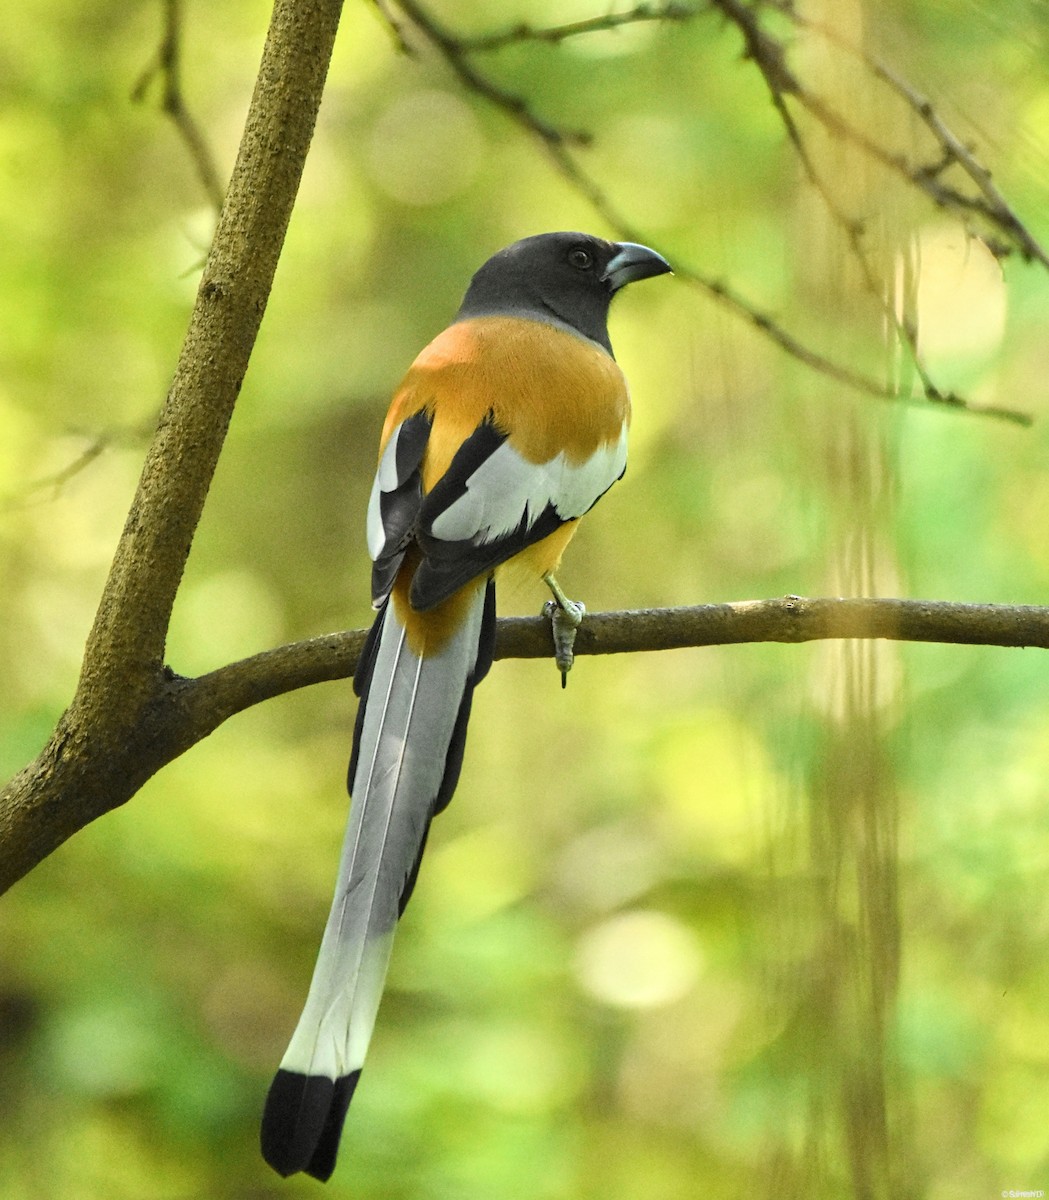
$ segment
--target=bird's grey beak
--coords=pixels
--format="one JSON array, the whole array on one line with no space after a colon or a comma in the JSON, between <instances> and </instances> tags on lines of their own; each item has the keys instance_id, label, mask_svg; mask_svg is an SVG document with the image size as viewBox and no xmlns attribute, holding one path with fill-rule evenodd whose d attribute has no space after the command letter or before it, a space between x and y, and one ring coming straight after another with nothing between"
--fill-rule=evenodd
<instances>
[{"instance_id":1,"label":"bird's grey beak","mask_svg":"<svg viewBox=\"0 0 1049 1200\"><path fill-rule=\"evenodd\" d=\"M616 252L608 264L601 278L609 283L613 292L632 282L670 272L672 269L668 261L655 251L645 246L629 242L616 243Z\"/></svg>"}]
</instances>

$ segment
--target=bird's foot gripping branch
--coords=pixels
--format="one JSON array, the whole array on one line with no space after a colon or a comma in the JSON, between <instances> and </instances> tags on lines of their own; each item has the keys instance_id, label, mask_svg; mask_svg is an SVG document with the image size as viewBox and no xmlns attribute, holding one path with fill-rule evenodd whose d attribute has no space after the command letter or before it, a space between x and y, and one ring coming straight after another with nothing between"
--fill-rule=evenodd
<instances>
[{"instance_id":1,"label":"bird's foot gripping branch","mask_svg":"<svg viewBox=\"0 0 1049 1200\"><path fill-rule=\"evenodd\" d=\"M543 614L550 619L554 646L554 655L556 664L561 673L562 688L566 687L568 671L573 667L576 635L586 611L584 603L568 599L552 574L548 574L544 580L555 597L544 605Z\"/></svg>"}]
</instances>

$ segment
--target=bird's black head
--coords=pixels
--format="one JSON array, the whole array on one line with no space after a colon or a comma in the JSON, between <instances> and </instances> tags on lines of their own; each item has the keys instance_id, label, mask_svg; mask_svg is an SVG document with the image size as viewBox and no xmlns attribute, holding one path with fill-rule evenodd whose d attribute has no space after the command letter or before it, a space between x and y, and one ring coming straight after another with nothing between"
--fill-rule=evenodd
<instances>
[{"instance_id":1,"label":"bird's black head","mask_svg":"<svg viewBox=\"0 0 1049 1200\"><path fill-rule=\"evenodd\" d=\"M628 242L616 243L578 232L557 232L525 238L496 253L475 274L456 319L504 314L562 324L611 350L607 330L607 315L612 296L628 283L672 270L664 258L649 248Z\"/></svg>"}]
</instances>

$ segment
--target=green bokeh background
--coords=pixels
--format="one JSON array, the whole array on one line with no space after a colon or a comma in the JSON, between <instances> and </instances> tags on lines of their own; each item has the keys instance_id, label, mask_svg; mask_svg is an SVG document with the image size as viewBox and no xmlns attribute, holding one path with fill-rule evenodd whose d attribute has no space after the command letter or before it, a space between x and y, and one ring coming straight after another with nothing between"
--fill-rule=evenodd
<instances>
[{"instance_id":1,"label":"green bokeh background","mask_svg":"<svg viewBox=\"0 0 1049 1200\"><path fill-rule=\"evenodd\" d=\"M818 645L714 648L580 661L564 694L551 663L500 662L477 695L461 788L434 830L417 891L400 929L380 1023L327 1195L369 1200L681 1200L704 1196L969 1197L1049 1187L1049 662L1042 653L955 646ZM0 901L0 1195L6 1200L319 1196L312 1180L279 1181L257 1156L261 1100L299 1012L326 912L343 824L353 697L346 683L312 688L239 715L153 780L131 803L78 835ZM351 2L270 305L176 607L167 658L188 675L277 644L369 620L363 514L386 400L412 356L450 318L472 269L506 241L548 228L606 229L531 140L459 85L429 52L402 55L373 7ZM34 0L5 12L0 67L0 763L6 779L37 752L72 693L84 640L185 326L214 218L181 140L154 103L129 99L160 38L159 4ZM1049 433L857 396L799 365L679 278L634 288L615 304L611 334L636 398L630 469L573 543L561 581L593 609L696 603L798 592L1039 603L1049 598ZM709 14L477 59L551 121L595 135L584 162L630 221L675 262L725 280L822 352L872 373L906 372L821 200L805 182L736 31ZM1043 0L813 4L894 63L980 153L1033 233L1049 239L1049 12ZM1044 414L1049 405L1049 278L1036 266L997 264L947 218L853 155L815 140L835 194L866 224L880 262L908 249L921 264L920 333L936 380L977 400ZM186 5L182 85L225 179L233 161L269 13L261 1ZM799 69L880 136L916 154L921 131L839 49L791 34ZM605 10L582 0L446 1L435 11L448 26L475 31L584 18ZM504 588L503 611L536 611L539 587Z\"/></svg>"}]
</instances>

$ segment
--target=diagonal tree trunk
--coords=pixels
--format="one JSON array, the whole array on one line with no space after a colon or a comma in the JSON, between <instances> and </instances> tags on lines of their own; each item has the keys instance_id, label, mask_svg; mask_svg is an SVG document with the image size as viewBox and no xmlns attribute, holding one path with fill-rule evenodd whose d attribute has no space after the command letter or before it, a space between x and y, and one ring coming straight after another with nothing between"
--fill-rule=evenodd
<instances>
[{"instance_id":1,"label":"diagonal tree trunk","mask_svg":"<svg viewBox=\"0 0 1049 1200\"><path fill-rule=\"evenodd\" d=\"M171 609L265 309L315 124L342 5L340 0L276 0L237 160L174 375L89 636L76 694L44 750L0 794L0 890L10 885L75 831L129 798L156 769L188 745L184 705L187 684L164 670L163 659Z\"/></svg>"}]
</instances>

